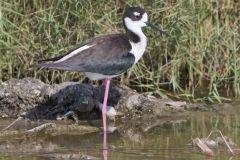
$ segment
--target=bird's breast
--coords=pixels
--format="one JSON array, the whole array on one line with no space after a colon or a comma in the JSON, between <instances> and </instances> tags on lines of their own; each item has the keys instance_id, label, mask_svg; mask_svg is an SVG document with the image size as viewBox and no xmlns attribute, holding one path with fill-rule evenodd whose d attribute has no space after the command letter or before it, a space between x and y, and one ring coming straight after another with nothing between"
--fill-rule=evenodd
<instances>
[{"instance_id":1,"label":"bird's breast","mask_svg":"<svg viewBox=\"0 0 240 160\"><path fill-rule=\"evenodd\" d=\"M132 48L130 52L131 53L135 56L135 60L134 64L136 64L143 55L143 54L145 51L147 45L147 41L145 37L142 37L140 41L136 43L130 41L131 46Z\"/></svg>"}]
</instances>

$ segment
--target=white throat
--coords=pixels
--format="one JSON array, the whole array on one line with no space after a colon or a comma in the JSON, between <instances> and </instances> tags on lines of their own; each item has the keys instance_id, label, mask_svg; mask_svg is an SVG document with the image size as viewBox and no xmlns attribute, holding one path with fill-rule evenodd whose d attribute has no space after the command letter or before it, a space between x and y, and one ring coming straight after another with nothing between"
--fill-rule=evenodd
<instances>
[{"instance_id":1,"label":"white throat","mask_svg":"<svg viewBox=\"0 0 240 160\"><path fill-rule=\"evenodd\" d=\"M130 43L132 47L131 51L129 52L131 53L135 56L135 60L134 64L136 64L143 55L143 54L145 51L147 44L147 39L145 35L143 33L141 29L141 32L135 33L135 34L139 36L140 40L139 42L135 43L131 41L130 42Z\"/></svg>"}]
</instances>

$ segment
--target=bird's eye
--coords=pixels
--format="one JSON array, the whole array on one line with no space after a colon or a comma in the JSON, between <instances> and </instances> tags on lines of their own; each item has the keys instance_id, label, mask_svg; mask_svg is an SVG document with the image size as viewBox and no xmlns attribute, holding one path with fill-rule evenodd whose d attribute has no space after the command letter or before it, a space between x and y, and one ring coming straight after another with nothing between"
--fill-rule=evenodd
<instances>
[{"instance_id":1,"label":"bird's eye","mask_svg":"<svg viewBox=\"0 0 240 160\"><path fill-rule=\"evenodd\" d=\"M140 15L138 15L134 16L138 19L140 18Z\"/></svg>"},{"instance_id":2,"label":"bird's eye","mask_svg":"<svg viewBox=\"0 0 240 160\"><path fill-rule=\"evenodd\" d=\"M133 12L133 16L135 20L137 20L141 18L141 14L138 12Z\"/></svg>"}]
</instances>

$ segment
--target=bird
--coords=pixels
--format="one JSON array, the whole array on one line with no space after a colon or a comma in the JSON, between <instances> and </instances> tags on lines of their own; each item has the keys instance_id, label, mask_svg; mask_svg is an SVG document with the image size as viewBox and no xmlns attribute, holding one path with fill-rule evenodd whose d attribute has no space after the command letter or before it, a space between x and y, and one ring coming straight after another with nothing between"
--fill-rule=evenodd
<instances>
[{"instance_id":1,"label":"bird","mask_svg":"<svg viewBox=\"0 0 240 160\"><path fill-rule=\"evenodd\" d=\"M107 108L107 103L109 92L110 81L111 79L120 75L136 64L143 55L147 46L147 39L145 35L142 30L142 28L148 26L159 32L163 34L169 35L168 32L164 31L152 24L149 20L148 15L144 9L140 7L130 7L125 10L123 17L123 24L125 31L124 33L117 33L104 35L100 35L88 40L77 47L64 54L60 56L43 60L38 64L39 67L57 70L73 71L82 72L91 80L102 80L105 88L102 109L102 119L103 131L107 133L107 124L106 120Z\"/></svg>"}]
</instances>

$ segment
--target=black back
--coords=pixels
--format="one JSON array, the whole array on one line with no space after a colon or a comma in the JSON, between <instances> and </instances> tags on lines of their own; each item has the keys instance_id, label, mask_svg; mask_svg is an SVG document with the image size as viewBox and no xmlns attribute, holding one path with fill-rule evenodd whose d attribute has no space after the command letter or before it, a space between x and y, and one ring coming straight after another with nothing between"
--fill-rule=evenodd
<instances>
[{"instance_id":1,"label":"black back","mask_svg":"<svg viewBox=\"0 0 240 160\"><path fill-rule=\"evenodd\" d=\"M74 71L89 72L98 73L106 75L116 75L124 72L134 64L135 58L133 54L129 53L131 46L129 42L128 37L124 34L111 34L113 35L100 36L95 38L84 44L89 46L94 45L94 46L82 51L67 59L66 60L53 63L47 63L41 64L38 66L47 68ZM48 59L51 60L60 60L65 56L72 53L70 52L60 57Z\"/></svg>"}]
</instances>

